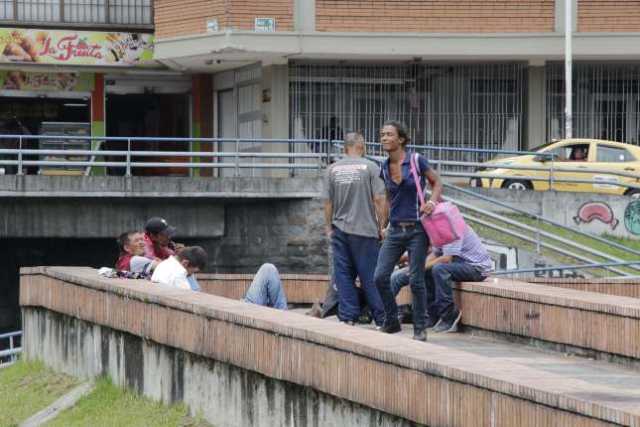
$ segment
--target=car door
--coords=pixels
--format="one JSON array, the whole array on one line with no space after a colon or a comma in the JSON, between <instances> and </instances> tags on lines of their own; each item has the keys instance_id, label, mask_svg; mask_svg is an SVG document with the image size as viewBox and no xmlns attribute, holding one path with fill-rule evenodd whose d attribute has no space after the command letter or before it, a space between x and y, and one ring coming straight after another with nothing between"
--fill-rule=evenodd
<instances>
[{"instance_id":1,"label":"car door","mask_svg":"<svg viewBox=\"0 0 640 427\"><path fill-rule=\"evenodd\" d=\"M598 143L595 152L596 156L592 165L592 169L598 172L593 172L594 188L594 192L613 194L625 194L626 187L611 184L616 183L633 182L637 180L631 178L627 178L615 175L615 172L628 173L636 173L640 174L636 160L632 153L626 147L610 144L602 143ZM606 171L610 170L613 174L607 174L600 171Z\"/></svg>"},{"instance_id":2,"label":"car door","mask_svg":"<svg viewBox=\"0 0 640 427\"><path fill-rule=\"evenodd\" d=\"M593 191L593 185L589 183L584 183L569 181L566 180L580 180L587 181L592 180L592 175L589 171L590 167L590 159L594 158L594 151L590 142L577 142L573 141L558 147L558 152L553 151L557 156L553 163L552 180L552 189L559 191L588 192ZM583 153L582 156L578 156L579 151Z\"/></svg>"}]
</instances>

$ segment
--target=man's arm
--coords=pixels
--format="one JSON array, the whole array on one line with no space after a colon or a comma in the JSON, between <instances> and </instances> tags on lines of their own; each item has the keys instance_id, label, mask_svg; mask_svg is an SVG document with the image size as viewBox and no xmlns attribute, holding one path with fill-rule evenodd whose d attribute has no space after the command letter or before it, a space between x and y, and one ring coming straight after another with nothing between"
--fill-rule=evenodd
<instances>
[{"instance_id":1,"label":"man's arm","mask_svg":"<svg viewBox=\"0 0 640 427\"><path fill-rule=\"evenodd\" d=\"M430 167L425 171L424 175L430 183L432 189L431 192L431 196L430 200L425 203L421 208L421 212L428 216L432 212L436 205L439 201L442 193L442 188L443 188L441 179L439 175L433 168Z\"/></svg>"},{"instance_id":2,"label":"man's arm","mask_svg":"<svg viewBox=\"0 0 640 427\"><path fill-rule=\"evenodd\" d=\"M384 194L380 195L374 195L374 204L377 218L378 222L378 227L380 238L384 237L383 236L383 231L386 227L388 223L389 213L389 206L387 196Z\"/></svg>"},{"instance_id":3,"label":"man's arm","mask_svg":"<svg viewBox=\"0 0 640 427\"><path fill-rule=\"evenodd\" d=\"M324 203L324 209L325 227L325 231L328 237L331 237L333 232L332 226L333 210L333 204L331 200L330 199L326 199Z\"/></svg>"},{"instance_id":4,"label":"man's arm","mask_svg":"<svg viewBox=\"0 0 640 427\"><path fill-rule=\"evenodd\" d=\"M425 269L427 270L438 264L440 264L451 263L453 259L453 256L449 255L444 255L438 256L431 254L428 255L425 265Z\"/></svg>"}]
</instances>

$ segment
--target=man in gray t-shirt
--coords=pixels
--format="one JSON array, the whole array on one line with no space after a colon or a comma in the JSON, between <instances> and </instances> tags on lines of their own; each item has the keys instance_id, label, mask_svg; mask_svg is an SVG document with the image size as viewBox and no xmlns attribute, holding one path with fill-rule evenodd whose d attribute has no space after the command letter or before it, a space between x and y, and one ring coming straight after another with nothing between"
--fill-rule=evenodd
<instances>
[{"instance_id":1,"label":"man in gray t-shirt","mask_svg":"<svg viewBox=\"0 0 640 427\"><path fill-rule=\"evenodd\" d=\"M370 308L376 324L381 325L384 321L384 308L373 279L379 248L379 239L383 225L386 224L388 215L384 184L380 177L380 168L373 162L364 158L365 145L363 137L357 133L348 133L345 138L345 157L327 168L323 192L326 230L327 236L332 240L334 275L338 291L338 316L342 322L355 323L360 315L361 309L354 278L359 277L365 299Z\"/></svg>"}]
</instances>

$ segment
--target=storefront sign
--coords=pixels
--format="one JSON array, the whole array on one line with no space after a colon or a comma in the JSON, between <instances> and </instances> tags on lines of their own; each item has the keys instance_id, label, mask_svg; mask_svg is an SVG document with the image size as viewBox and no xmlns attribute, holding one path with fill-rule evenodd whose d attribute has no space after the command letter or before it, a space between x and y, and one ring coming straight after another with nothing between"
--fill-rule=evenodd
<instances>
[{"instance_id":1,"label":"storefront sign","mask_svg":"<svg viewBox=\"0 0 640 427\"><path fill-rule=\"evenodd\" d=\"M30 29L2 28L0 32L0 62L12 62L29 63L81 65L131 66L140 64L153 59L154 37L150 34L128 33L116 33L58 30Z\"/></svg>"},{"instance_id":2,"label":"storefront sign","mask_svg":"<svg viewBox=\"0 0 640 427\"><path fill-rule=\"evenodd\" d=\"M8 71L0 71L0 89L5 90L40 91L77 91L88 92L93 90L94 82L94 78L93 74L83 73L51 73L25 72L17 70L10 70Z\"/></svg>"}]
</instances>

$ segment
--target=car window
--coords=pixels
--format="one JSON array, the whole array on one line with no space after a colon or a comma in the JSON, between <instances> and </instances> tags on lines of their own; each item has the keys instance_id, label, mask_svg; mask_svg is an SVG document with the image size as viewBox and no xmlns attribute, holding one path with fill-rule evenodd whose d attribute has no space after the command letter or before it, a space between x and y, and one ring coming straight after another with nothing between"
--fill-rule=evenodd
<instances>
[{"instance_id":1,"label":"car window","mask_svg":"<svg viewBox=\"0 0 640 427\"><path fill-rule=\"evenodd\" d=\"M545 151L545 153L551 153L555 155L555 161L588 161L589 144L571 144L573 145L568 145L557 147L553 149Z\"/></svg>"},{"instance_id":2,"label":"car window","mask_svg":"<svg viewBox=\"0 0 640 427\"><path fill-rule=\"evenodd\" d=\"M622 148L603 145L599 145L597 149L597 162L625 162L634 161L635 159L628 150Z\"/></svg>"}]
</instances>

